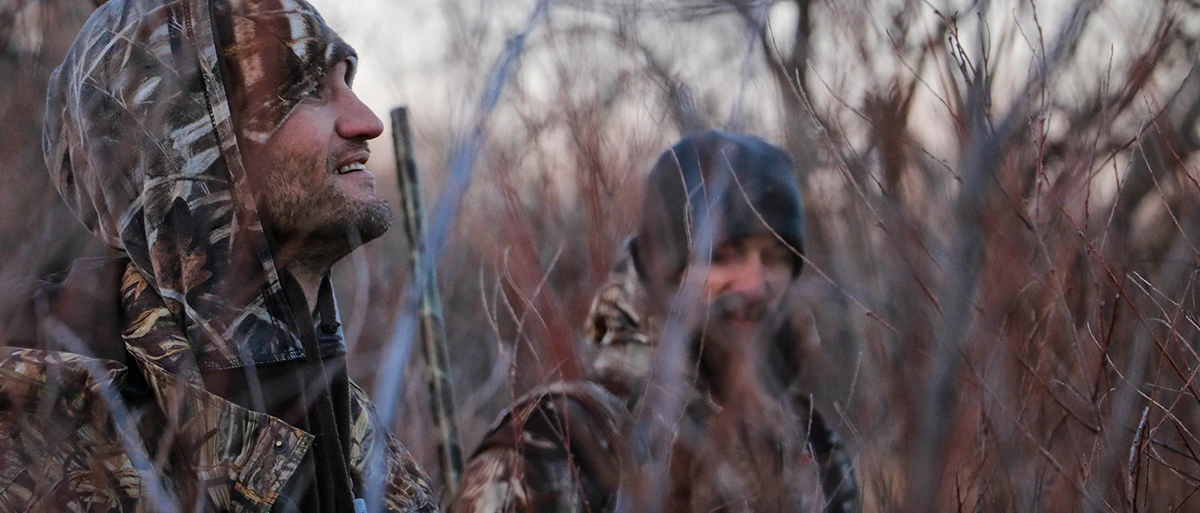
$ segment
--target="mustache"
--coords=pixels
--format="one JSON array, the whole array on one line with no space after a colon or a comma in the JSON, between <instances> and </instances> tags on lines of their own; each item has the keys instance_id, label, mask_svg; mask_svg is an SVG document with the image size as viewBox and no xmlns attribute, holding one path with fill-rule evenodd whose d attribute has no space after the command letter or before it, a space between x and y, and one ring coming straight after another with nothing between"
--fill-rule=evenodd
<instances>
[{"instance_id":1,"label":"mustache","mask_svg":"<svg viewBox=\"0 0 1200 513\"><path fill-rule=\"evenodd\" d=\"M711 306L710 314L714 315L717 320L727 321L762 322L768 315L767 303L764 299L751 297L746 294L737 292L727 292L716 297Z\"/></svg>"},{"instance_id":2,"label":"mustache","mask_svg":"<svg viewBox=\"0 0 1200 513\"><path fill-rule=\"evenodd\" d=\"M348 157L362 153L369 155L370 153L369 143L365 140L356 140L349 140L340 146L337 150L330 153L326 158L326 167L329 172L333 172L338 167L338 163Z\"/></svg>"}]
</instances>

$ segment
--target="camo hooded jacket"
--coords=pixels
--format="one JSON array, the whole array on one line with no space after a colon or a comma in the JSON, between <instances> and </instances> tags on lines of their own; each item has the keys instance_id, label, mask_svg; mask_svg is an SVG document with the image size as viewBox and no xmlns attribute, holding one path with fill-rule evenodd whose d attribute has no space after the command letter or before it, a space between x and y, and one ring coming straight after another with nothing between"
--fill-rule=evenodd
<instances>
[{"instance_id":1,"label":"camo hooded jacket","mask_svg":"<svg viewBox=\"0 0 1200 513\"><path fill-rule=\"evenodd\" d=\"M202 373L305 359L305 353L238 150L238 138L264 142L336 63L355 60L354 53L303 0L114 0L101 6L89 19L50 83L44 139L46 162L59 191L80 220L124 257L101 266L112 280L96 279L81 293L69 286L32 304L34 340L22 345L20 330L0 332L0 344L37 347L0 349L0 511L269 511L311 446L315 436L267 414L246 409L205 390ZM436 511L427 482L405 449L381 427L364 392L350 387L347 468L357 481L382 485L366 491L369 508L402 511ZM322 357L345 353L335 308L318 316L317 348ZM332 304L332 291L325 283L319 304ZM71 320L76 314L95 321L89 326ZM120 330L115 351L108 329ZM110 310L94 306L110 297Z\"/></svg>"},{"instance_id":2,"label":"camo hooded jacket","mask_svg":"<svg viewBox=\"0 0 1200 513\"><path fill-rule=\"evenodd\" d=\"M591 367L590 382L559 383L528 393L502 414L469 461L459 493L451 507L452 513L540 512L551 513L611 511L618 488L620 460L627 446L624 440L634 422L631 412L651 371L660 320L649 314L648 300L626 243L621 249L606 284L598 289L585 325L586 339L596 351ZM793 424L807 445L795 455L802 465L785 464L785 450L776 445L768 449L737 446L738 439L706 423L711 404L700 390L692 390L687 413L678 426L681 439L692 440L672 447L670 489L666 491L668 512L821 510L830 513L856 513L859 509L857 484L850 459L840 439L804 394L793 397L792 411L803 416ZM752 501L764 471L781 480L816 480L808 494L797 485L798 496L764 508ZM815 459L816 475L799 475L795 471L813 467L802 463L810 457ZM803 507L804 500L814 495L823 496L820 507ZM751 468L762 456L768 456L769 464ZM707 450L716 446L734 447L724 452Z\"/></svg>"}]
</instances>

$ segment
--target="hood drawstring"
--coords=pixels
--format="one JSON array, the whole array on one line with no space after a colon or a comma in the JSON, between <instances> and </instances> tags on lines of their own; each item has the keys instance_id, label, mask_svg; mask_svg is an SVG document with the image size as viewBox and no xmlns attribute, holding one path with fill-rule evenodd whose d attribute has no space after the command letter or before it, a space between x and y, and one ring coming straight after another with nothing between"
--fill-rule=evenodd
<instances>
[{"instance_id":1,"label":"hood drawstring","mask_svg":"<svg viewBox=\"0 0 1200 513\"><path fill-rule=\"evenodd\" d=\"M307 300L298 282L288 272L281 272L281 282L294 314L305 354L304 377L301 400L306 404L312 433L316 435L312 452L315 463L315 487L320 501L320 511L355 511L354 485L348 469L349 449L348 426L339 426L338 419L349 419L349 391L344 360L331 375L326 369L318 347L313 318L307 307ZM318 306L322 310L332 307L332 291L326 290L329 285L323 285Z\"/></svg>"}]
</instances>

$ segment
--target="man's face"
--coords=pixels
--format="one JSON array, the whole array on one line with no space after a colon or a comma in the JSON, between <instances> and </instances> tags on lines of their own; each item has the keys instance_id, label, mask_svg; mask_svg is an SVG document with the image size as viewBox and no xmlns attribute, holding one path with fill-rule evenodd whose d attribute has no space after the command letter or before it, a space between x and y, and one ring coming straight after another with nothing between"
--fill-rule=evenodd
<instances>
[{"instance_id":1,"label":"man's face","mask_svg":"<svg viewBox=\"0 0 1200 513\"><path fill-rule=\"evenodd\" d=\"M382 134L383 124L357 96L351 88L354 69L349 61L343 61L331 70L322 81L297 107L265 144L243 143L242 154L247 169L269 214L272 232L278 243L332 245L342 252L382 235L390 224L393 215L387 202L375 194L375 177L364 167L369 155L367 141Z\"/></svg>"},{"instance_id":2,"label":"man's face","mask_svg":"<svg viewBox=\"0 0 1200 513\"><path fill-rule=\"evenodd\" d=\"M761 234L725 243L714 250L710 264L688 272L704 272L706 277L703 287L704 296L708 310L708 325L720 333L740 338L760 335L772 315L776 315L792 278L793 255L786 246L769 234Z\"/></svg>"}]
</instances>

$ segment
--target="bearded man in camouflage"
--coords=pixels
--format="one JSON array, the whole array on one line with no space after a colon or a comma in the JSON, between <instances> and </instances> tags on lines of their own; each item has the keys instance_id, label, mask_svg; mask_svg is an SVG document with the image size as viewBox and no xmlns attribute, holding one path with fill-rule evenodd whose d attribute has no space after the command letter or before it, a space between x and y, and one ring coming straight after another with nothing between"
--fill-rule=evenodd
<instances>
[{"instance_id":1,"label":"bearded man in camouflage","mask_svg":"<svg viewBox=\"0 0 1200 513\"><path fill-rule=\"evenodd\" d=\"M658 495L657 501L639 503L631 498L634 510L658 503L667 512L751 511L764 512L803 511L858 512L858 490L849 458L841 441L797 385L806 354L789 322L788 289L803 268L803 210L792 157L785 151L753 137L714 131L685 138L661 156L647 178L640 227L618 258L609 282L597 293L587 324L588 339L596 351L588 381L554 384L529 393L506 411L473 454L451 512L613 512L621 496ZM682 385L672 391L684 405L677 421L668 418L669 448L643 446L656 441L631 435L639 423L662 414L665 386L653 370L666 368L657 359L671 342L665 333L679 333L684 350L671 353L683 359ZM665 478L644 473L646 454L666 455ZM688 298L685 283L701 283ZM671 323L683 321L683 330L667 330Z\"/></svg>"},{"instance_id":2,"label":"bearded man in camouflage","mask_svg":"<svg viewBox=\"0 0 1200 513\"><path fill-rule=\"evenodd\" d=\"M354 52L304 0L112 0L92 14L50 82L44 137L45 162L63 198L90 230L114 249L114 258L78 262L64 277L35 285L0 317L0 429L0 511L306 511L437 511L432 492L409 454L380 423L365 393L346 378L345 344L329 278L330 265L389 228L391 213L366 168L368 141L380 135L384 126L350 89L358 63Z\"/></svg>"}]
</instances>

